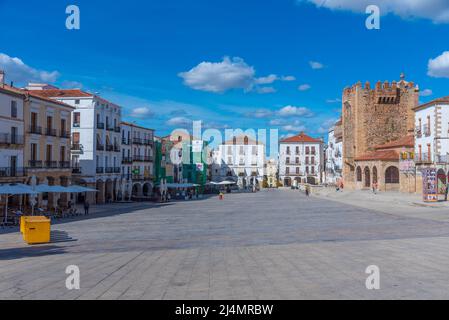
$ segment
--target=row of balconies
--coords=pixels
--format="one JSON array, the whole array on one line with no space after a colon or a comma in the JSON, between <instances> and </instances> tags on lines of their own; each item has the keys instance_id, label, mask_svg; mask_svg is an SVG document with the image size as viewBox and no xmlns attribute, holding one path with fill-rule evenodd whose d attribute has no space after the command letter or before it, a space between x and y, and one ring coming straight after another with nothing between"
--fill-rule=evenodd
<instances>
[{"instance_id":1,"label":"row of balconies","mask_svg":"<svg viewBox=\"0 0 449 320\"><path fill-rule=\"evenodd\" d=\"M145 174L122 174L122 179L128 180L141 181L149 181L153 179L154 177L153 175Z\"/></svg>"},{"instance_id":2,"label":"row of balconies","mask_svg":"<svg viewBox=\"0 0 449 320\"><path fill-rule=\"evenodd\" d=\"M97 167L96 169L96 173L99 174L100 174L107 173L105 174L121 173L121 168L119 167Z\"/></svg>"},{"instance_id":3,"label":"row of balconies","mask_svg":"<svg viewBox=\"0 0 449 320\"><path fill-rule=\"evenodd\" d=\"M315 151L307 151L303 154L312 156L317 155L317 152ZM288 155L300 155L302 154L298 151L297 151L294 153L290 151L286 151L285 154Z\"/></svg>"},{"instance_id":4,"label":"row of balconies","mask_svg":"<svg viewBox=\"0 0 449 320\"><path fill-rule=\"evenodd\" d=\"M121 149L119 145L115 144L116 145L109 144L105 145L101 143L97 142L97 148L96 146L97 151L101 151L116 152L121 152Z\"/></svg>"},{"instance_id":5,"label":"row of balconies","mask_svg":"<svg viewBox=\"0 0 449 320\"><path fill-rule=\"evenodd\" d=\"M98 127L96 128L102 130L106 128L107 131L111 131L113 132L120 133L121 132L121 128L120 126L116 126L108 124L106 124L106 127L104 122L97 122L96 126ZM74 127L76 127L75 124ZM79 123L78 126L79 128Z\"/></svg>"},{"instance_id":6,"label":"row of balconies","mask_svg":"<svg viewBox=\"0 0 449 320\"><path fill-rule=\"evenodd\" d=\"M28 164L28 168L31 169L70 169L71 165L70 161L51 161L33 160L29 160Z\"/></svg>"},{"instance_id":7,"label":"row of balconies","mask_svg":"<svg viewBox=\"0 0 449 320\"><path fill-rule=\"evenodd\" d=\"M28 129L28 133L33 134L51 136L55 137L59 137L67 139L71 139L70 131L62 130L58 131L57 129L49 128L45 128L45 130L43 130L43 128L39 126L31 125Z\"/></svg>"},{"instance_id":8,"label":"row of balconies","mask_svg":"<svg viewBox=\"0 0 449 320\"><path fill-rule=\"evenodd\" d=\"M8 133L0 133L0 145L5 146L19 146L24 144L24 138L23 136L7 134Z\"/></svg>"}]
</instances>

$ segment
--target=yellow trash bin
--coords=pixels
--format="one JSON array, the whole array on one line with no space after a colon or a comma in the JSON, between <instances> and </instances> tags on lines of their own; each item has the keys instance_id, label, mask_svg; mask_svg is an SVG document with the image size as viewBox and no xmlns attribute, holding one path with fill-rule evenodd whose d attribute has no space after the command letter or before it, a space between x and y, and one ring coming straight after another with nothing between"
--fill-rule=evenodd
<instances>
[{"instance_id":1,"label":"yellow trash bin","mask_svg":"<svg viewBox=\"0 0 449 320\"><path fill-rule=\"evenodd\" d=\"M24 221L23 232L23 237L25 242L29 244L35 244L50 243L50 232L51 226L50 219L43 217L25 217Z\"/></svg>"}]
</instances>

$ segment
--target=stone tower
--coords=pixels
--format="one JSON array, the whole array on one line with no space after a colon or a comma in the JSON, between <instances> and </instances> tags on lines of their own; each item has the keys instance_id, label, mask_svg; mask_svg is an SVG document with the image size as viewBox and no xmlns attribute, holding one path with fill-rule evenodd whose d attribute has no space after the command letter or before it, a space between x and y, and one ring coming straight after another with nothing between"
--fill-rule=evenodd
<instances>
[{"instance_id":1,"label":"stone tower","mask_svg":"<svg viewBox=\"0 0 449 320\"><path fill-rule=\"evenodd\" d=\"M401 80L397 82L377 82L373 90L368 81L363 87L361 82L344 89L342 101L343 151L343 175L346 186L350 189L354 187L355 175L355 159L368 152L373 151L375 146L390 142L414 133L415 125L413 108L417 107L419 102L419 89L411 82L405 81L405 77L401 73Z\"/></svg>"}]
</instances>

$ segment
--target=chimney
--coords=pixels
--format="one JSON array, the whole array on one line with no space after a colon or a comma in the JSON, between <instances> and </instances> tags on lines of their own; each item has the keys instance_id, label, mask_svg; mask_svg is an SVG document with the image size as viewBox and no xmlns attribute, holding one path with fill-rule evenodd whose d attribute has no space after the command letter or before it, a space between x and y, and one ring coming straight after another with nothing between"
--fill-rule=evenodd
<instances>
[{"instance_id":1,"label":"chimney","mask_svg":"<svg viewBox=\"0 0 449 320\"><path fill-rule=\"evenodd\" d=\"M0 70L0 85L1 85L3 86L5 82L5 74L3 70Z\"/></svg>"}]
</instances>

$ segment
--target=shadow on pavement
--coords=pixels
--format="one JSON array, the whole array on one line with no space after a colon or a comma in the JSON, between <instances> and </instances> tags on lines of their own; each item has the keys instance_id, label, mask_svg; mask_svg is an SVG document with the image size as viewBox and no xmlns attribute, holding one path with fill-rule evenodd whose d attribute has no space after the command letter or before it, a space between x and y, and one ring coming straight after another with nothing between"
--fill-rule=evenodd
<instances>
[{"instance_id":1,"label":"shadow on pavement","mask_svg":"<svg viewBox=\"0 0 449 320\"><path fill-rule=\"evenodd\" d=\"M51 246L45 245L47 246L33 246L22 248L0 249L0 260L12 260L31 257L37 257L46 256L57 255L65 253L65 249L57 246Z\"/></svg>"}]
</instances>

